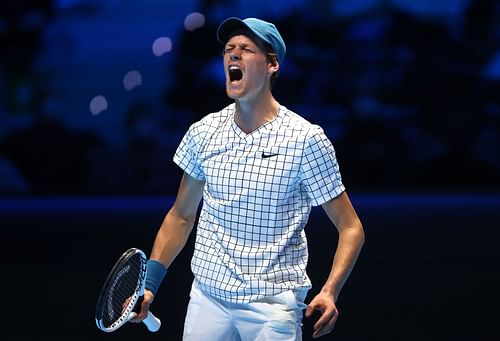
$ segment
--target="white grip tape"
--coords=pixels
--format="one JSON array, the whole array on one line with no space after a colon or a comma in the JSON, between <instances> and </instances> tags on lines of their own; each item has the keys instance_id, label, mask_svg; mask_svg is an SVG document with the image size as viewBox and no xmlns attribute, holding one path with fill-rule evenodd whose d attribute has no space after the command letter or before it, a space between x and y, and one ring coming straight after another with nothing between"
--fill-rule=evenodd
<instances>
[{"instance_id":1,"label":"white grip tape","mask_svg":"<svg viewBox=\"0 0 500 341\"><path fill-rule=\"evenodd\" d=\"M154 332L158 331L161 325L161 321L152 313L149 310L147 316L143 321L143 322L146 326L150 332Z\"/></svg>"},{"instance_id":2,"label":"white grip tape","mask_svg":"<svg viewBox=\"0 0 500 341\"><path fill-rule=\"evenodd\" d=\"M154 314L149 311L148 310L148 314L146 318L142 321L150 332L154 332L158 331L161 326L161 320L157 318ZM138 313L132 312L131 312L128 317L128 321L136 317Z\"/></svg>"}]
</instances>

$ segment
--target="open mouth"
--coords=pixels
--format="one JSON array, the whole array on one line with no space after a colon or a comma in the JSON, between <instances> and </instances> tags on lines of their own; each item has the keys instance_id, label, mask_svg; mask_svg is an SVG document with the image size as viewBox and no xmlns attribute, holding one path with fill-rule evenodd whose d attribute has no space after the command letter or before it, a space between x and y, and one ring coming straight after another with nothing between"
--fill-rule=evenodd
<instances>
[{"instance_id":1,"label":"open mouth","mask_svg":"<svg viewBox=\"0 0 500 341\"><path fill-rule=\"evenodd\" d=\"M237 65L233 65L229 66L229 78L230 82L236 82L241 80L243 76L243 74L239 66Z\"/></svg>"}]
</instances>

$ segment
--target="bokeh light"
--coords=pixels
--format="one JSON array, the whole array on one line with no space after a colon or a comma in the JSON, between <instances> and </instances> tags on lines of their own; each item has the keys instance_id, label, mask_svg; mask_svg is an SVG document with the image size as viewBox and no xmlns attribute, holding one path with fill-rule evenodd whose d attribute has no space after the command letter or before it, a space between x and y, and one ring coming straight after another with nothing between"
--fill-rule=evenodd
<instances>
[{"instance_id":1,"label":"bokeh light","mask_svg":"<svg viewBox=\"0 0 500 341\"><path fill-rule=\"evenodd\" d=\"M108 103L106 98L102 95L98 95L93 98L90 102L90 110L93 115L98 115L103 112L103 111L108 109Z\"/></svg>"},{"instance_id":2,"label":"bokeh light","mask_svg":"<svg viewBox=\"0 0 500 341\"><path fill-rule=\"evenodd\" d=\"M136 70L133 70L126 73L123 79L123 85L125 89L129 91L142 84L142 76L140 72Z\"/></svg>"},{"instance_id":3,"label":"bokeh light","mask_svg":"<svg viewBox=\"0 0 500 341\"><path fill-rule=\"evenodd\" d=\"M170 38L166 37L160 37L155 40L153 44L152 49L154 55L159 57L166 53L170 52L172 48L172 42Z\"/></svg>"},{"instance_id":4,"label":"bokeh light","mask_svg":"<svg viewBox=\"0 0 500 341\"><path fill-rule=\"evenodd\" d=\"M205 24L205 16L202 14L197 12L193 12L186 16L184 23L184 26L187 31L193 31L204 26Z\"/></svg>"}]
</instances>

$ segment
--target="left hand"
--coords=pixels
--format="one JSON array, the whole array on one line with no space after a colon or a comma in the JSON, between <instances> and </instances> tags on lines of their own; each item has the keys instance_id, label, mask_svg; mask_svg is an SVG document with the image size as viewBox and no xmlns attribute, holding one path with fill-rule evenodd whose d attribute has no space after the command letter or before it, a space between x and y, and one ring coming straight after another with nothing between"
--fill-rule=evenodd
<instances>
[{"instance_id":1,"label":"left hand","mask_svg":"<svg viewBox=\"0 0 500 341\"><path fill-rule=\"evenodd\" d=\"M315 324L313 328L313 338L317 338L325 335L330 333L333 329L337 320L339 313L336 307L333 296L326 293L321 292L317 295L316 295L306 308L305 315L306 317L310 317L315 310L321 312L321 316Z\"/></svg>"}]
</instances>

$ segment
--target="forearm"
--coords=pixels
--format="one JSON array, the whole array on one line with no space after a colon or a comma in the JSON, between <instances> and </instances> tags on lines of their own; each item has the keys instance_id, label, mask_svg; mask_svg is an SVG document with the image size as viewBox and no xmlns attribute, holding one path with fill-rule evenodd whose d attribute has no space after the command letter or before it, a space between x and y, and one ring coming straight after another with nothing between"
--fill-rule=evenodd
<instances>
[{"instance_id":1,"label":"forearm","mask_svg":"<svg viewBox=\"0 0 500 341\"><path fill-rule=\"evenodd\" d=\"M356 262L364 242L364 234L362 226L359 220L357 220L349 227L345 227L340 230L338 243L333 262L329 276L322 289L322 291L334 297L334 301L336 301L343 286L347 280Z\"/></svg>"},{"instance_id":2,"label":"forearm","mask_svg":"<svg viewBox=\"0 0 500 341\"><path fill-rule=\"evenodd\" d=\"M195 217L184 218L178 215L177 216L172 208L164 219L155 239L150 258L159 261L167 267L170 265L185 245L195 222Z\"/></svg>"},{"instance_id":3,"label":"forearm","mask_svg":"<svg viewBox=\"0 0 500 341\"><path fill-rule=\"evenodd\" d=\"M150 304L152 303L167 271L166 269L172 262L185 245L193 226L195 218L194 216L187 219L175 214L175 210L173 207L165 217L159 230L156 236L148 265L145 287L144 298L141 304L141 308L140 312L131 322L138 322L143 321L147 316ZM160 262L160 264L154 261Z\"/></svg>"}]
</instances>

